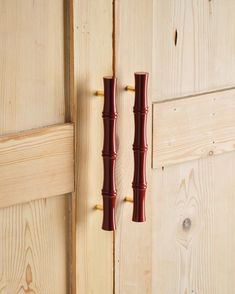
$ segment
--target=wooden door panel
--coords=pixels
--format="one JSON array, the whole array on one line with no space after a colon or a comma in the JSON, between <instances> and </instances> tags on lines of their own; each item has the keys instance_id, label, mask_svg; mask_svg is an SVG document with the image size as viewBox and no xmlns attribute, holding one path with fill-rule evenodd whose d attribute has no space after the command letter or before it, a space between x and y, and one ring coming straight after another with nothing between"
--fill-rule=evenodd
<instances>
[{"instance_id":1,"label":"wooden door panel","mask_svg":"<svg viewBox=\"0 0 235 294\"><path fill-rule=\"evenodd\" d=\"M6 208L1 208L0 213L0 294L13 293L21 294L26 293L59 293L61 294L68 293L68 285L66 279L68 271L68 261L69 257L67 252L69 236L68 229L70 215L69 214L68 206L69 196L61 196L52 198L39 200Z\"/></svg>"},{"instance_id":2,"label":"wooden door panel","mask_svg":"<svg viewBox=\"0 0 235 294\"><path fill-rule=\"evenodd\" d=\"M208 138L215 137L220 140L221 136L226 136L220 143L216 142L218 148L213 150L202 148L206 157L198 155L199 159L183 163L184 155L180 159L176 165L167 167L168 162L163 160L156 170L152 171L152 208L153 212L152 225L153 229L152 266L152 293L202 293L206 294L217 293L233 293L234 283L230 273L234 271L234 261L232 257L234 250L234 238L228 233L227 224L233 230L230 211L234 209L234 184L232 180L233 168L235 156L233 152L225 154L214 156L217 151L226 152L228 145L233 146L233 136L227 136L227 132L224 127L232 131L233 125L231 121L226 126L222 123L234 115L228 99L220 94L226 92L228 96L233 97L233 90L211 94L221 98L221 106L215 111L216 105L204 105L201 114L211 111L213 123L208 123L209 117L205 116L206 120L198 117L197 124L202 123L202 128L197 141L194 136L200 128L194 124L192 114L185 112L184 121L174 121L180 130L182 122L185 127L190 129L189 134L194 138L195 143L188 146L190 150L194 149L204 132L204 144ZM233 41L235 32L234 27L234 1L162 1L155 1L154 15L153 86L153 101L170 100L174 103L175 98L181 98L189 93L193 95L204 91L218 90L234 86L234 46ZM181 134L180 138L185 145L188 137ZM157 137L155 128L154 140L156 149ZM195 108L200 106L196 101ZM206 126L214 126L209 130ZM180 149L174 148L174 152ZM183 99L186 103L190 101Z\"/></svg>"},{"instance_id":3,"label":"wooden door panel","mask_svg":"<svg viewBox=\"0 0 235 294\"><path fill-rule=\"evenodd\" d=\"M152 79L153 83L153 100L163 100L184 95L192 94L225 88L234 86L235 76L234 40L235 36L235 20L234 16L235 4L233 0L212 1L196 0L197 1L161 0L153 0L154 5L153 12L153 73Z\"/></svg>"},{"instance_id":4,"label":"wooden door panel","mask_svg":"<svg viewBox=\"0 0 235 294\"><path fill-rule=\"evenodd\" d=\"M0 55L1 105L0 109L1 113L0 125L1 135L13 132L46 126L58 123L63 123L65 119L64 70L64 15L63 1L50 1L42 0L30 1L28 0L21 3L15 0L1 0L0 4L0 32L1 36Z\"/></svg>"},{"instance_id":5,"label":"wooden door panel","mask_svg":"<svg viewBox=\"0 0 235 294\"><path fill-rule=\"evenodd\" d=\"M233 228L234 194L234 162L235 158L233 153L225 153L225 154L196 161L192 161L182 164L154 170L152 186L154 193L153 212L153 252L153 277L152 282L153 292L169 293L232 293L234 288L234 280L232 276L235 270L234 251L234 236L230 232Z\"/></svg>"},{"instance_id":6,"label":"wooden door panel","mask_svg":"<svg viewBox=\"0 0 235 294\"><path fill-rule=\"evenodd\" d=\"M119 199L117 211L118 225L115 242L116 268L115 277L116 293L159 293L166 294L179 293L228 294L233 293L234 283L230 272L234 273L234 260L228 258L234 254L234 239L229 233L228 224L233 232L232 215L234 208L233 196L234 192L233 169L235 156L234 152L222 153L233 150L233 109L228 97L232 99L235 73L234 54L234 1L185 1L169 0L135 1L116 1L116 74L119 79L119 96L118 103L119 117L117 126L119 147L118 151L117 170L118 193ZM133 173L133 160L132 147L134 130L132 113L133 101L133 94L123 91L126 85L133 85L133 71L150 71L149 103L153 102L154 119L149 112L149 133L147 209L147 222L143 224L131 223L132 205L123 201L124 197L132 195L131 185ZM220 115L211 122L203 127L209 118L206 114L203 119L194 117L188 111L188 118L184 116L184 110L179 121L175 121L174 114L167 116L167 107L180 101L187 104L190 100L184 100L185 96L201 94L205 105L200 113L212 112ZM183 123L188 132L177 136L182 145L176 150L172 137L171 129L167 123L169 118L172 123L172 130ZM200 158L188 139L193 137L197 143L196 138L203 138L201 148L208 157ZM211 154L202 148L210 136L215 136L219 141ZM213 106L206 103L210 91L219 92L212 94L220 99ZM199 124L209 137L202 137L202 131L196 135ZM153 155L155 169L151 169L150 160ZM187 145L187 150L182 156L181 147ZM195 96L195 105L200 106L197 101ZM163 128L159 137L159 127Z\"/></svg>"},{"instance_id":7,"label":"wooden door panel","mask_svg":"<svg viewBox=\"0 0 235 294\"><path fill-rule=\"evenodd\" d=\"M0 135L5 139L4 135L16 136L16 132L29 130L50 125L63 123L68 120L66 113L68 112L67 106L70 102L70 98L66 92L65 72L67 68L65 64L67 29L65 25L66 8L70 1L56 0L28 0L24 1L12 0L0 0L0 34L1 40L0 51ZM25 187L31 184L31 197L29 191L21 189L24 184L20 180L19 173L14 176L19 185L12 184L13 188L9 192L7 200L1 206L27 201L28 203L15 205L11 207L0 209L0 293L36 293L61 294L68 293L70 285L70 267L71 257L68 250L71 242L71 195L63 195L47 199L32 201L31 200L48 196L45 181L44 192L37 194L42 187L37 186L36 182L46 178L46 171L42 176L34 177L35 186L29 177ZM37 143L39 147L26 149L28 137L22 146L26 153L16 154L16 163L18 167L27 156L28 168L22 165L23 170L20 175L30 173L30 168L41 170L45 164L42 159L48 151L46 141ZM6 168L10 168L11 162L5 163L6 157L3 158L16 142L12 139L7 149L1 149L2 163L1 173ZM73 177L72 158L70 161L69 173ZM10 170L5 183L15 174ZM47 171L52 170L52 153L49 162L50 166ZM74 143L70 142L69 153L73 148ZM3 202L5 191L0 190ZM60 149L55 155L62 154ZM1 148L7 143L1 142ZM58 147L58 141L53 144ZM33 152L36 157L33 161ZM23 141L18 140L19 145ZM36 161L40 165L35 165Z\"/></svg>"}]
</instances>

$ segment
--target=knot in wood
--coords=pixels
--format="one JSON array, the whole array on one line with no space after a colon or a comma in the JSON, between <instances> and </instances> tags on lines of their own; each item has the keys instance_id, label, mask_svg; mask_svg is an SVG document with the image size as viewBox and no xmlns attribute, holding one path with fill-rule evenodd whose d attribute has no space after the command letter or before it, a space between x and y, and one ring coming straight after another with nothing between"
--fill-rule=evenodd
<instances>
[{"instance_id":1,"label":"knot in wood","mask_svg":"<svg viewBox=\"0 0 235 294\"><path fill-rule=\"evenodd\" d=\"M181 226L183 226L183 230L185 231L189 231L191 227L192 222L191 221L189 218L187 218L183 221L183 225Z\"/></svg>"}]
</instances>

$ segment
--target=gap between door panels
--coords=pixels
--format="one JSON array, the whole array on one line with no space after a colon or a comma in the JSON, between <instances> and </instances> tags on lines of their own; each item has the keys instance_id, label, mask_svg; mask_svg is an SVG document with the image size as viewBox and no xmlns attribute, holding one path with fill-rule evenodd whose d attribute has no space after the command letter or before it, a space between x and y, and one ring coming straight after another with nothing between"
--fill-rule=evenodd
<instances>
[{"instance_id":1,"label":"gap between door panels","mask_svg":"<svg viewBox=\"0 0 235 294\"><path fill-rule=\"evenodd\" d=\"M112 5L112 56L112 66L113 76L116 76L116 0L113 0ZM113 233L113 294L115 294L115 286L116 288L115 281L115 276L116 260L115 255L116 257L115 244L115 230Z\"/></svg>"},{"instance_id":2,"label":"gap between door panels","mask_svg":"<svg viewBox=\"0 0 235 294\"><path fill-rule=\"evenodd\" d=\"M67 291L72 294L76 294L77 290L76 277L77 277L76 254L76 229L77 207L77 170L76 166L77 162L77 154L76 150L77 144L77 100L75 96L75 85L74 80L75 76L74 67L75 66L74 61L74 31L75 33L74 24L74 0L63 0L64 6L64 69L65 99L65 122L73 123L74 129L74 137L73 154L74 162L73 160L74 178L74 192L69 195L68 203L69 217L69 225L68 240L67 244L68 248L67 253L68 261L67 266L68 264L68 276Z\"/></svg>"}]
</instances>

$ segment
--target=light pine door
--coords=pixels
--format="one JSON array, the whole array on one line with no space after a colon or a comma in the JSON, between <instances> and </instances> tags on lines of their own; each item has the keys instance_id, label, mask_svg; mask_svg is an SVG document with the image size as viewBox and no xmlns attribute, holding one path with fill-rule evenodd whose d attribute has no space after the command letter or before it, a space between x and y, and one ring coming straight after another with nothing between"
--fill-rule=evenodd
<instances>
[{"instance_id":1,"label":"light pine door","mask_svg":"<svg viewBox=\"0 0 235 294\"><path fill-rule=\"evenodd\" d=\"M234 169L235 163L234 142L234 111L235 59L235 1L208 1L200 0L192 1L164 0L144 1L128 0L115 2L116 14L115 49L116 75L118 79L118 114L117 135L119 144L117 166L118 199L117 216L117 230L115 236L115 293L126 294L138 293L185 294L193 293L202 294L230 294L234 293L235 253L234 221ZM134 71L145 71L150 72L148 130L148 182L146 215L148 221L142 224L132 223L132 204L124 201L124 197L132 195L133 159L132 147L134 130L134 122L132 113L134 93L124 91L125 85L134 85Z\"/></svg>"},{"instance_id":2,"label":"light pine door","mask_svg":"<svg viewBox=\"0 0 235 294\"><path fill-rule=\"evenodd\" d=\"M73 106L71 87L72 75L70 38L71 24L71 1L55 0L20 1L16 0L0 0L0 179L0 294L21 294L25 293L50 294L61 294L70 293L72 288L72 260L73 197L71 193L74 189L74 163L73 156L74 145Z\"/></svg>"},{"instance_id":3,"label":"light pine door","mask_svg":"<svg viewBox=\"0 0 235 294\"><path fill-rule=\"evenodd\" d=\"M234 1L197 0L193 1L167 0L100 0L94 1L74 0L74 87L78 110L76 162L77 166L75 178L77 193L76 227L73 231L76 235L77 293L133 294L154 293L169 294L175 293L184 294L194 293L201 294L232 294L234 287L235 247L233 214L234 208L234 120L235 34ZM117 229L115 233L101 231L102 211L93 208L102 203L101 191L102 185L102 157L103 127L102 118L103 98L95 96L95 91L103 89L103 76L114 75L118 78L117 101L118 118L117 123L117 152L116 176L118 196L116 213ZM132 147L134 135L134 122L133 115L134 93L124 91L125 85L133 85L135 71L145 71L150 73L149 85L148 144L147 176L148 182L146 205L147 222L140 224L132 222L132 203L124 201L125 197L132 197L133 161Z\"/></svg>"}]
</instances>

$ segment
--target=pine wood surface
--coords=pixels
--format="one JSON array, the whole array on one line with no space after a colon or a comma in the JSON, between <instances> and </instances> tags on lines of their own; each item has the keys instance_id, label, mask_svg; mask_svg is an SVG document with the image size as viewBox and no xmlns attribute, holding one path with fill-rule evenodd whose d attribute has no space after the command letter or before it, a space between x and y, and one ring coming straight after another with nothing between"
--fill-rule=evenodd
<instances>
[{"instance_id":1,"label":"pine wood surface","mask_svg":"<svg viewBox=\"0 0 235 294\"><path fill-rule=\"evenodd\" d=\"M152 63L152 1L127 0L129 1L115 1L116 5L116 26L115 51L116 73L118 80L117 105L118 112L117 127L117 136L118 152L116 168L117 172L117 191L118 195L117 214L117 230L115 236L115 294L134 294L151 293L152 265L152 258L151 249L152 245L151 206L151 195L150 191L151 183L151 167L150 163L151 155L151 103L152 97L151 93L152 75L151 71ZM148 174L147 179L146 213L147 223L136 223L132 222L132 214L133 204L123 200L127 197L133 197L132 185L134 168L132 145L134 141L134 116L133 112L134 100L134 91L124 91L127 85L134 86L134 71L146 72L150 72L150 80L148 96L149 113L148 114L148 140L147 167Z\"/></svg>"},{"instance_id":2,"label":"pine wood surface","mask_svg":"<svg viewBox=\"0 0 235 294\"><path fill-rule=\"evenodd\" d=\"M0 35L1 39L0 54L0 134L4 135L60 123L64 123L65 119L64 44L64 5L62 0L38 0L32 1L0 0ZM39 200L6 208L0 210L0 294L19 293L63 294L69 292L68 279L68 247L69 201L67 195L43 200Z\"/></svg>"},{"instance_id":3,"label":"pine wood surface","mask_svg":"<svg viewBox=\"0 0 235 294\"><path fill-rule=\"evenodd\" d=\"M77 100L78 113L77 134L78 138L77 151L77 225L76 229L77 255L77 293L92 293L97 294L102 293L113 294L113 236L112 232L102 231L101 227L102 223L102 211L94 209L97 204L102 204L102 197L101 193L103 177L103 163L102 159L103 131L102 113L103 107L103 97L94 96L97 90L103 90L103 77L112 75L113 70L112 65L113 54L112 49L112 38L113 22L112 1L108 0L102 0L90 1L84 0L80 1L76 0L74 8L75 30L75 48L74 52L75 64L75 96Z\"/></svg>"},{"instance_id":4,"label":"pine wood surface","mask_svg":"<svg viewBox=\"0 0 235 294\"><path fill-rule=\"evenodd\" d=\"M175 164L179 164L183 162L207 157L233 151L235 147L235 89L227 90L183 98L170 100L165 102L153 104L153 167L155 168Z\"/></svg>"},{"instance_id":5,"label":"pine wood surface","mask_svg":"<svg viewBox=\"0 0 235 294\"><path fill-rule=\"evenodd\" d=\"M64 124L60 125L21 132L11 135L0 137L0 207L4 207L38 199L56 196L74 191L73 143L74 129L73 124Z\"/></svg>"},{"instance_id":6,"label":"pine wood surface","mask_svg":"<svg viewBox=\"0 0 235 294\"><path fill-rule=\"evenodd\" d=\"M235 4L234 0L223 0L219 1L209 0L184 1L174 0L153 0L153 53L153 90L152 88L153 101L156 101L203 92L214 90L219 90L225 88L234 87L235 65L235 56L234 54L235 46L233 41L235 37L235 20L234 16Z\"/></svg>"},{"instance_id":7,"label":"pine wood surface","mask_svg":"<svg viewBox=\"0 0 235 294\"><path fill-rule=\"evenodd\" d=\"M173 166L162 166L148 174L148 182L147 205L151 208L147 210L148 222L143 225L131 223L132 205L121 200L132 195L131 187L133 162L131 151L133 128L131 117L133 102L131 94L122 92L125 86L133 84L132 74L135 70L148 71L147 64L152 63L152 75L150 75L150 101L157 102L234 87L235 68L234 43L235 30L234 1L184 1L170 0L138 1L116 1L117 12L116 17L116 66L119 79L119 116L118 127L119 157L117 162L119 203L118 214L119 223L116 238L116 268L115 274L116 293L153 293L170 294L174 293L185 294L193 293L208 294L232 294L235 280L231 277L234 272L234 243L232 222L234 207L233 195L235 190L233 178L234 152L197 159L186 162L179 162ZM223 95L221 102L223 115L214 118L215 126L219 120L223 124L227 111L229 112L228 119L232 121L233 109L224 111L230 104ZM178 131L185 127L190 129L191 117L187 118L181 114L185 126L175 122L174 128ZM222 137L227 135L222 131L218 133L221 140L220 150L231 149L232 143L224 145ZM164 117L168 119L167 115L159 109L160 118L154 118L154 129L157 133L156 121ZM165 123L162 136L167 136L171 130ZM217 130L210 128L212 135L218 135ZM204 108L205 113L212 110ZM154 105L154 111L160 105ZM149 149L153 143L149 140ZM157 151L154 156L156 163ZM201 124L199 116L197 123ZM166 105L162 104L162 111ZM151 126L151 114L149 122ZM156 149L157 140L154 145Z\"/></svg>"},{"instance_id":8,"label":"pine wood surface","mask_svg":"<svg viewBox=\"0 0 235 294\"><path fill-rule=\"evenodd\" d=\"M234 292L234 280L232 276L235 270L233 229L234 193L235 189L233 181L235 156L234 151L216 156L211 156L154 170L152 176L152 208L153 212L152 229L152 293L170 294L174 293L185 294L193 293L208 294L230 294ZM234 52L235 20L234 15L235 1L191 1L155 0L153 14L154 21L153 72L153 102L204 92L220 90L235 85L235 57ZM226 100L221 100L224 109L230 106ZM221 119L222 126L226 115L224 112L223 118L219 115L214 121ZM213 130L213 134L218 134L217 130ZM179 130L183 127L178 123ZM175 40L177 31L177 46ZM203 109L209 112L213 109ZM187 123L191 120L189 116Z\"/></svg>"}]
</instances>

